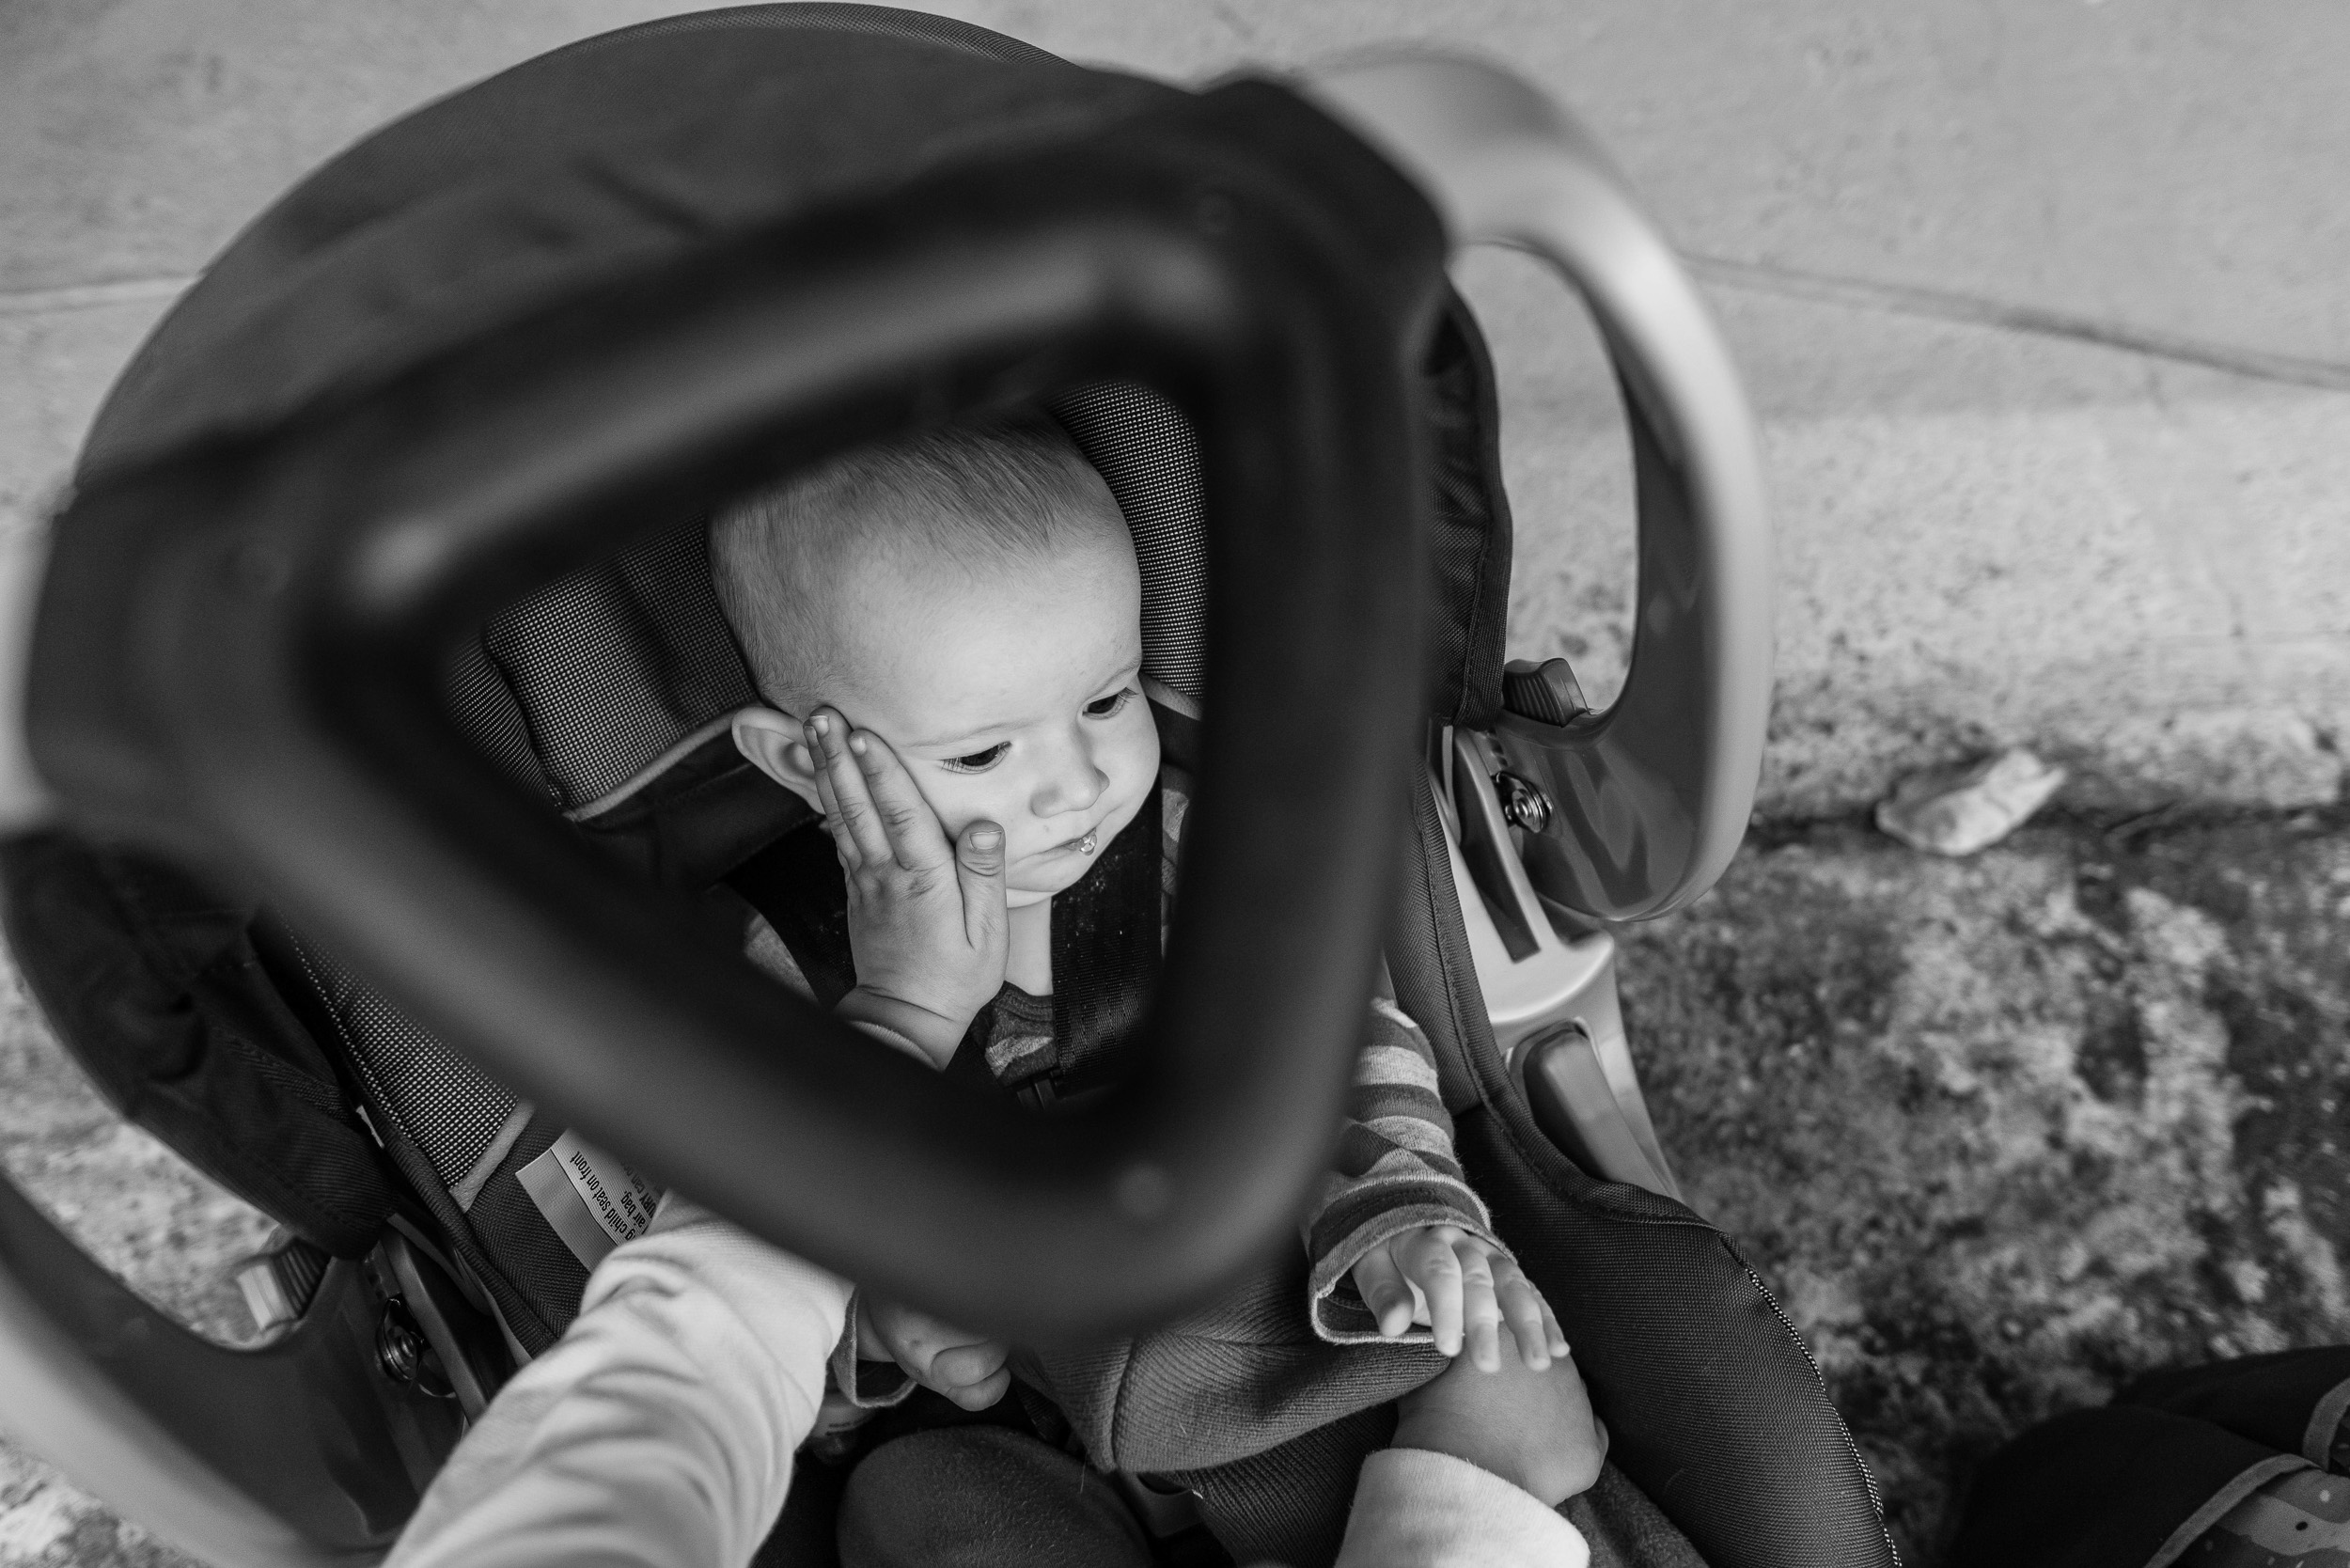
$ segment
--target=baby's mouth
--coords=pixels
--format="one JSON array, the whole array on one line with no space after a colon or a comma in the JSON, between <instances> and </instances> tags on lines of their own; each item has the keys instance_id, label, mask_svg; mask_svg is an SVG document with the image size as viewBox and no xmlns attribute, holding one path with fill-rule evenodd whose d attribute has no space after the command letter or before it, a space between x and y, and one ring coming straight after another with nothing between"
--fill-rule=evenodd
<instances>
[{"instance_id":1,"label":"baby's mouth","mask_svg":"<svg viewBox=\"0 0 2350 1568\"><path fill-rule=\"evenodd\" d=\"M1065 855L1093 855L1100 847L1100 828L1098 823L1095 828L1089 829L1084 834L1065 839L1040 852L1042 855L1056 857Z\"/></svg>"}]
</instances>

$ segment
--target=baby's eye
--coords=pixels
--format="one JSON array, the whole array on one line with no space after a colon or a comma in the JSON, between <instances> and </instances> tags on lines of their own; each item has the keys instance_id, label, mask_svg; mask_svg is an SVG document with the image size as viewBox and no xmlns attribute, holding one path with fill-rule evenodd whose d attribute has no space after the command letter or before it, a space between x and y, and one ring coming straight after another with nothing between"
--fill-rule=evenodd
<instances>
[{"instance_id":1,"label":"baby's eye","mask_svg":"<svg viewBox=\"0 0 2350 1568\"><path fill-rule=\"evenodd\" d=\"M981 751L944 760L942 765L952 771L974 773L986 771L1000 761L1009 749L1009 742L1002 742Z\"/></svg>"},{"instance_id":2,"label":"baby's eye","mask_svg":"<svg viewBox=\"0 0 2350 1568\"><path fill-rule=\"evenodd\" d=\"M1083 711L1087 717L1104 718L1114 715L1122 710L1136 693L1129 686L1111 696L1099 698L1086 705Z\"/></svg>"}]
</instances>

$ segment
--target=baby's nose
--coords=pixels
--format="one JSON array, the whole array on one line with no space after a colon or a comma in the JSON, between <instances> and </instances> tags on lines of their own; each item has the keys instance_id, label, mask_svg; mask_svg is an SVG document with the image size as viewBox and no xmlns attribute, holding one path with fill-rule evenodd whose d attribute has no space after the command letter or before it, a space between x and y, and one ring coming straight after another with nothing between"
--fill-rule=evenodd
<instances>
[{"instance_id":1,"label":"baby's nose","mask_svg":"<svg viewBox=\"0 0 2350 1568\"><path fill-rule=\"evenodd\" d=\"M1039 816L1046 817L1086 810L1099 800L1109 781L1086 751L1080 748L1061 758L1041 781L1032 806Z\"/></svg>"}]
</instances>

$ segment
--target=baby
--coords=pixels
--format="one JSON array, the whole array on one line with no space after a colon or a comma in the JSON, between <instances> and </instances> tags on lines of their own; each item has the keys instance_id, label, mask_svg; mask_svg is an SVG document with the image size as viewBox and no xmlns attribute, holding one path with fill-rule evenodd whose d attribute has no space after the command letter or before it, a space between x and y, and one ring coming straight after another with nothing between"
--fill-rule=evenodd
<instances>
[{"instance_id":1,"label":"baby","mask_svg":"<svg viewBox=\"0 0 2350 1568\"><path fill-rule=\"evenodd\" d=\"M738 714L733 738L747 760L821 811L844 874L854 982L836 1012L944 1070L964 1049L982 1054L995 1079L1010 1087L1050 1076L1053 901L1084 880L1123 833L1158 823L1170 877L1185 799L1162 775L1158 731L1145 695L1139 576L1127 525L1106 486L1055 423L1040 418L951 428L858 450L732 507L713 525L710 554L719 599L767 706ZM1336 1168L1307 1226L1308 1296L1298 1304L1324 1342L1422 1341L1491 1372L1511 1353L1539 1371L1568 1351L1552 1311L1493 1233L1482 1203L1461 1178L1427 1041L1391 1001L1375 1000ZM865 1299L852 1315L849 1356L885 1363L970 1410L993 1404L1010 1387L1009 1350L909 1309ZM785 945L763 932L753 951L807 991Z\"/></svg>"}]
</instances>

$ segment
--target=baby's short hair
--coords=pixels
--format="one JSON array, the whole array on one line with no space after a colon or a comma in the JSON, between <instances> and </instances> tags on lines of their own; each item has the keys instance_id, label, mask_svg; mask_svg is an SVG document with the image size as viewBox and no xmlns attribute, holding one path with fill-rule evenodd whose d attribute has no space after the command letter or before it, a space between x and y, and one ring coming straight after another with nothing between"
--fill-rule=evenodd
<instances>
[{"instance_id":1,"label":"baby's short hair","mask_svg":"<svg viewBox=\"0 0 2350 1568\"><path fill-rule=\"evenodd\" d=\"M718 602L767 700L793 707L818 694L831 677L829 634L817 598L862 553L911 549L976 568L1045 557L1120 513L1104 484L1057 421L1041 416L964 422L857 447L721 508L710 528L710 558Z\"/></svg>"}]
</instances>

